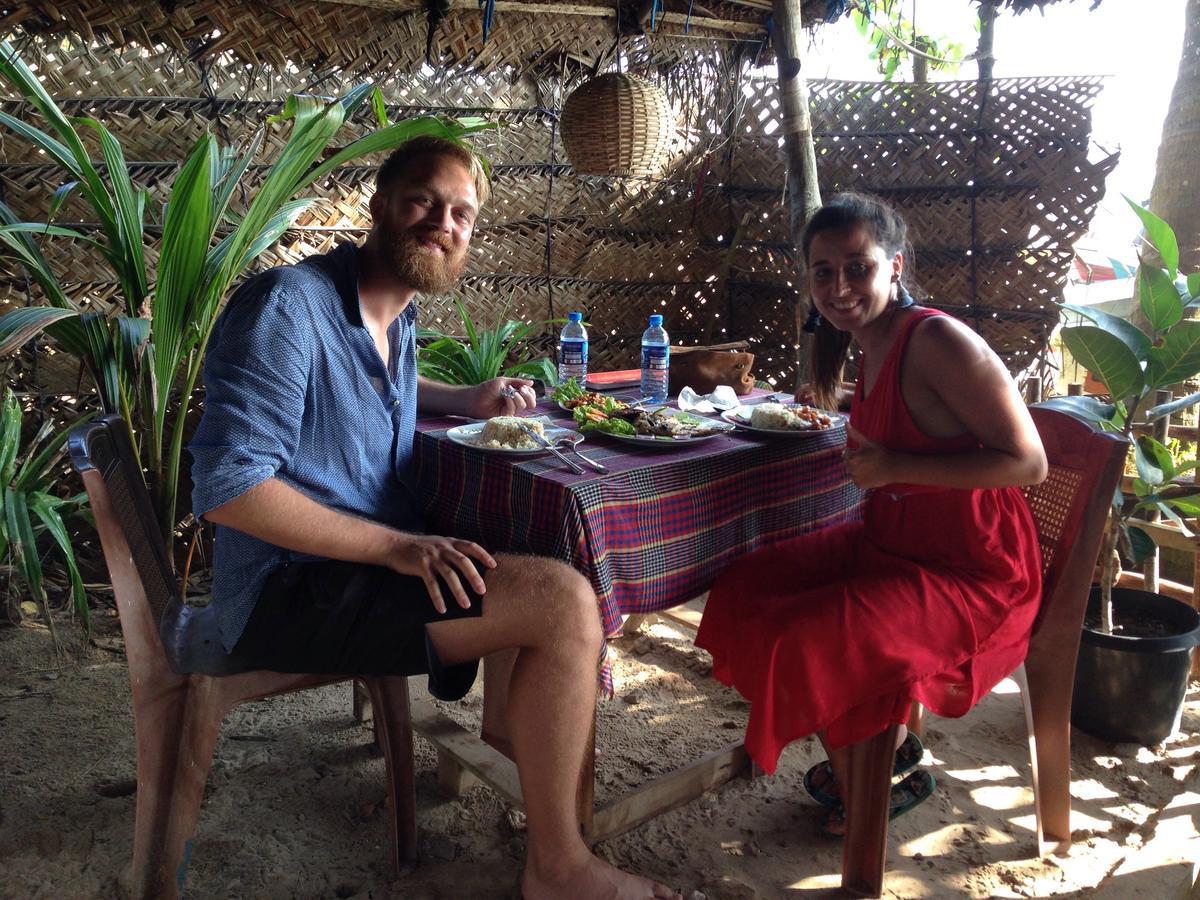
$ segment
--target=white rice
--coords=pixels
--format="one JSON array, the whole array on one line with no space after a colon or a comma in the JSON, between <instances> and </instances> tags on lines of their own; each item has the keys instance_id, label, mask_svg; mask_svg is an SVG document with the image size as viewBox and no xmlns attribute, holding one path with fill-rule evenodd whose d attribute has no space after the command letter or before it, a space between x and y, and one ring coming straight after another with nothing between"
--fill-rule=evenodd
<instances>
[{"instance_id":1,"label":"white rice","mask_svg":"<svg viewBox=\"0 0 1200 900\"><path fill-rule=\"evenodd\" d=\"M475 442L479 446L498 449L534 449L540 446L535 440L522 430L521 425L524 425L539 435L545 436L542 422L530 418L507 416L501 416L488 419Z\"/></svg>"},{"instance_id":2,"label":"white rice","mask_svg":"<svg viewBox=\"0 0 1200 900\"><path fill-rule=\"evenodd\" d=\"M795 427L793 423L794 417L785 405L775 402L765 402L752 407L750 423L753 427L769 429L789 429Z\"/></svg>"},{"instance_id":3,"label":"white rice","mask_svg":"<svg viewBox=\"0 0 1200 900\"><path fill-rule=\"evenodd\" d=\"M802 405L787 405L775 402L765 402L752 407L750 422L752 426L758 428L784 430L809 430L829 428L832 424L832 418L821 411Z\"/></svg>"}]
</instances>

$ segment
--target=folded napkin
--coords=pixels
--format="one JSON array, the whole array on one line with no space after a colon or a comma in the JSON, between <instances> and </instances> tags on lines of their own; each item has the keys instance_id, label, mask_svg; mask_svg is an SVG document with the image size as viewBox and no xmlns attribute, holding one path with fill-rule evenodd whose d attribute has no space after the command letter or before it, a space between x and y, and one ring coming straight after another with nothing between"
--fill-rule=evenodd
<instances>
[{"instance_id":1,"label":"folded napkin","mask_svg":"<svg viewBox=\"0 0 1200 900\"><path fill-rule=\"evenodd\" d=\"M725 385L719 385L709 394L699 395L689 385L682 388L678 396L678 406L680 410L705 414L713 413L719 410L731 410L739 407L739 400L732 387Z\"/></svg>"}]
</instances>

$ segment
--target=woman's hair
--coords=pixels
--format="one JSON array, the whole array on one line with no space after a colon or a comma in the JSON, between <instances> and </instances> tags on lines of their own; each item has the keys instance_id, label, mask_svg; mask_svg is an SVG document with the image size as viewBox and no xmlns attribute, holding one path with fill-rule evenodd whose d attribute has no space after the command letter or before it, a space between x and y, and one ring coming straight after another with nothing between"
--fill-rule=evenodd
<instances>
[{"instance_id":1,"label":"woman's hair","mask_svg":"<svg viewBox=\"0 0 1200 900\"><path fill-rule=\"evenodd\" d=\"M831 197L807 222L801 236L801 248L806 270L812 241L818 234L860 227L867 227L873 239L889 258L899 252L903 253L907 262L911 256L911 247L908 242L906 223L891 207L872 197L854 193L840 193ZM819 407L835 409L851 340L850 334L836 329L819 315L810 298L808 319L804 329L815 334L811 363L811 378L813 393ZM909 305L913 302L904 284L899 284L898 297L902 305Z\"/></svg>"}]
</instances>

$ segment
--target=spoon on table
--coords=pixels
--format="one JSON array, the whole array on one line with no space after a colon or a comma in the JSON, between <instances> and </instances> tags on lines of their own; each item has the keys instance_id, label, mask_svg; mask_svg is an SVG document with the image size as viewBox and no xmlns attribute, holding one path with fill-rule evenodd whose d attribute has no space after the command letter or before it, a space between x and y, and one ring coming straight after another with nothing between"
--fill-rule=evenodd
<instances>
[{"instance_id":1,"label":"spoon on table","mask_svg":"<svg viewBox=\"0 0 1200 900\"><path fill-rule=\"evenodd\" d=\"M563 435L554 441L556 447L562 449L568 449L577 457L596 471L602 473L608 473L608 468L584 455L577 448L578 443L582 440L582 436Z\"/></svg>"}]
</instances>

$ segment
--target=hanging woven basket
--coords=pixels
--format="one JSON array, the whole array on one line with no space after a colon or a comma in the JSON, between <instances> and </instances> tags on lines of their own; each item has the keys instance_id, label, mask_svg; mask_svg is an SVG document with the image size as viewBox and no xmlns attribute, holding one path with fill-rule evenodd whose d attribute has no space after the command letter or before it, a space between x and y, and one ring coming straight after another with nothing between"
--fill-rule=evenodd
<instances>
[{"instance_id":1,"label":"hanging woven basket","mask_svg":"<svg viewBox=\"0 0 1200 900\"><path fill-rule=\"evenodd\" d=\"M564 104L561 116L561 134L567 153L576 172L580 174L619 176L641 176L655 174L666 161L675 130L675 116L667 97L657 86L638 76L621 73L609 73L586 81L573 91Z\"/></svg>"}]
</instances>

